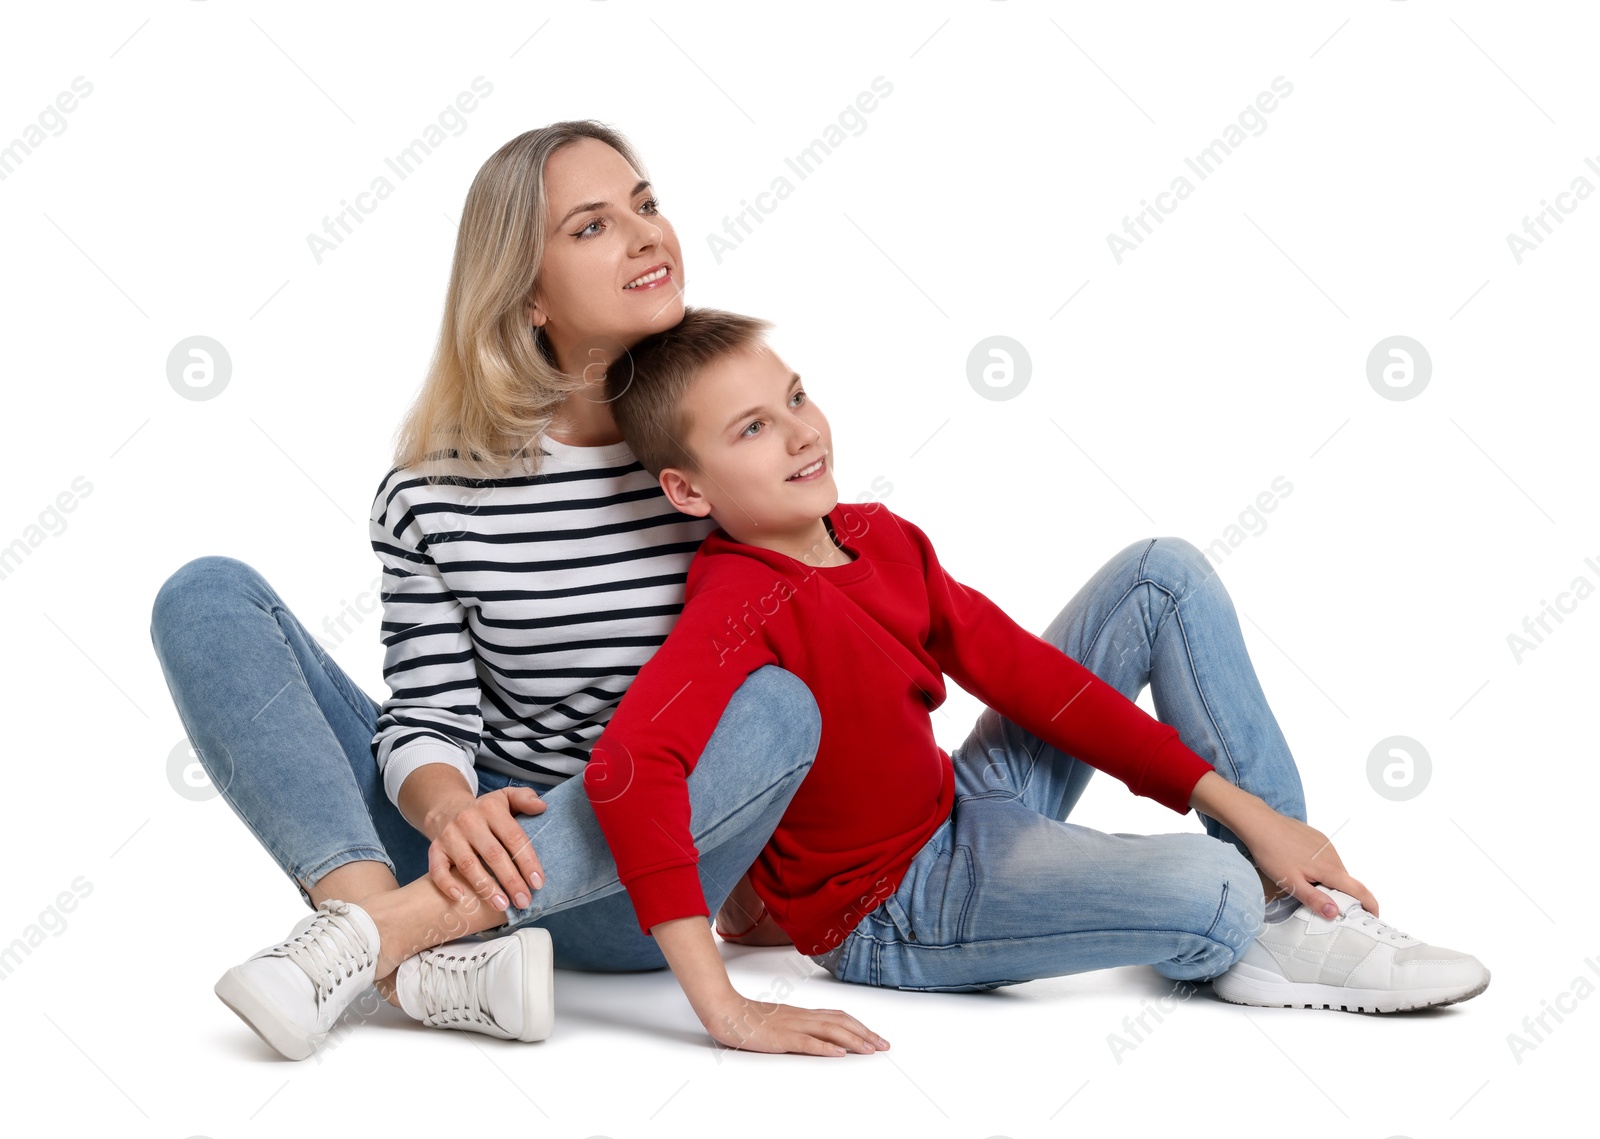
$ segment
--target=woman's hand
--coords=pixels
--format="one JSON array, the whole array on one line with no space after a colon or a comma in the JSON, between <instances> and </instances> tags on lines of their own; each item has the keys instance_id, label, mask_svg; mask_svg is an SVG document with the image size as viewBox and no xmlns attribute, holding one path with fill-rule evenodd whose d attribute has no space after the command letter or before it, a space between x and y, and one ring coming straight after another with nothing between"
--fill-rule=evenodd
<instances>
[{"instance_id":1,"label":"woman's hand","mask_svg":"<svg viewBox=\"0 0 1600 1139\"><path fill-rule=\"evenodd\" d=\"M841 1010L800 1008L779 1003L766 1004L748 999L735 992L702 1014L702 1022L709 1033L719 1042L731 1048L769 1053L793 1053L840 1056L852 1052L867 1054L888 1049L889 1043Z\"/></svg>"},{"instance_id":2,"label":"woman's hand","mask_svg":"<svg viewBox=\"0 0 1600 1139\"><path fill-rule=\"evenodd\" d=\"M1270 879L1279 889L1288 891L1315 912L1331 918L1337 914L1337 906L1327 894L1315 888L1314 883L1333 887L1356 897L1370 914L1378 916L1378 903L1369 890L1349 874L1327 836L1305 823L1269 810L1257 813L1246 830L1232 827L1253 855L1260 873Z\"/></svg>"},{"instance_id":3,"label":"woman's hand","mask_svg":"<svg viewBox=\"0 0 1600 1139\"><path fill-rule=\"evenodd\" d=\"M500 911L514 903L519 910L531 904L531 892L543 886L542 868L530 841L514 816L541 814L547 806L533 789L513 786L487 793L465 802L458 802L437 813L430 812L424 832L432 841L429 850L429 876L437 888L460 903L465 898L451 873L452 867L485 903Z\"/></svg>"}]
</instances>

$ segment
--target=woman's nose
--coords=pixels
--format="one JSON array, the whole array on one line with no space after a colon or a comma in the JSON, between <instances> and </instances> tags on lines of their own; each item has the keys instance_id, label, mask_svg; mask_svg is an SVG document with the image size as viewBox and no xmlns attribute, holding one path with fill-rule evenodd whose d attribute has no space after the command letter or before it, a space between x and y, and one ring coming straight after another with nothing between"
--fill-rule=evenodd
<instances>
[{"instance_id":1,"label":"woman's nose","mask_svg":"<svg viewBox=\"0 0 1600 1139\"><path fill-rule=\"evenodd\" d=\"M635 214L636 219L632 236L633 244L638 248L646 248L660 243L662 239L662 229L648 218Z\"/></svg>"}]
</instances>

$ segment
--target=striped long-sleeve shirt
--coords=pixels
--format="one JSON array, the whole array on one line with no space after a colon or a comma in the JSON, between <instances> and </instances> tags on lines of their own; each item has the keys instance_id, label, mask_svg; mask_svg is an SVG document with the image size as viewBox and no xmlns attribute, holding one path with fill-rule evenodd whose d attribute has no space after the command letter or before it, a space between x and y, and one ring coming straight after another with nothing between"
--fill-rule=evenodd
<instances>
[{"instance_id":1,"label":"striped long-sleeve shirt","mask_svg":"<svg viewBox=\"0 0 1600 1139\"><path fill-rule=\"evenodd\" d=\"M410 773L427 763L448 763L460 770L476 793L478 766L550 787L583 770L595 741L637 672L665 639L682 608L687 566L715 522L678 513L624 443L598 447L573 447L547 437L539 441L546 455L537 475L481 479L458 474L431 485L415 468L391 469L375 496L369 521L372 545L382 564L384 675L392 694L382 705L372 748L391 802Z\"/></svg>"}]
</instances>

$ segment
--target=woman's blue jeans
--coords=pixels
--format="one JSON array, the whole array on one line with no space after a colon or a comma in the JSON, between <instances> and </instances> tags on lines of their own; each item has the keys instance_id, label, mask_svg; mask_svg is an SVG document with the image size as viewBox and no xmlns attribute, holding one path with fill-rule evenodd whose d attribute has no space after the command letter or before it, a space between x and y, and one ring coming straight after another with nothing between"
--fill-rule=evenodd
<instances>
[{"instance_id":1,"label":"woman's blue jeans","mask_svg":"<svg viewBox=\"0 0 1600 1139\"><path fill-rule=\"evenodd\" d=\"M428 842L387 799L371 747L380 709L330 658L257 571L239 560L212 555L184 564L161 586L153 606L151 639L190 742L215 787L310 903L305 888L341 865L364 859L387 864L402 884L427 875ZM738 689L690 777L691 827L705 899L714 914L765 844L814 760L821 720L809 689L789 672L770 666L751 674ZM643 934L579 777L552 787L535 787L547 805L543 813L520 817L547 878L527 911L508 910L509 926L537 925L550 931L557 967L609 971L663 969L667 963L651 936ZM479 769L479 793L529 783Z\"/></svg>"},{"instance_id":2,"label":"woman's blue jeans","mask_svg":"<svg viewBox=\"0 0 1600 1139\"><path fill-rule=\"evenodd\" d=\"M1109 835L1064 821L1094 771L988 710L954 755L958 795L951 815L917 855L898 891L865 917L838 949L816 960L842 981L912 989L986 989L1043 977L1146 962L1173 979L1209 978L1228 968L1254 936L1262 913L1261 885L1238 837L1201 815L1206 834ZM386 863L402 884L427 874L427 843L386 799L370 746L380 706L350 681L256 571L235 559L203 556L179 568L157 593L151 637L190 742L216 787L300 890L338 866L361 859ZM1223 776L1293 818L1306 819L1299 774L1253 672L1229 597L1200 551L1179 538L1135 542L1105 564L1041 635L1132 699L1149 683L1158 715ZM821 725L812 695L795 676L770 665L752 674L736 692L689 780L691 828L707 903L713 913L762 848L814 758ZM579 778L540 791L547 810L521 819L548 877L529 909L508 911L511 923L549 929L560 968L639 970L666 966L653 938L642 933ZM480 792L518 782L480 770Z\"/></svg>"}]
</instances>

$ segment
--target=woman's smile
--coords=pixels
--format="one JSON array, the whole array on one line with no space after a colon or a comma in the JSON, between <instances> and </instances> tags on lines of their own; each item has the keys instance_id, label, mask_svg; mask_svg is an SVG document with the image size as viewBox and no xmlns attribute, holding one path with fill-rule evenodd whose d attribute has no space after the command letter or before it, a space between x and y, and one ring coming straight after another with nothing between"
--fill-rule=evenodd
<instances>
[{"instance_id":1,"label":"woman's smile","mask_svg":"<svg viewBox=\"0 0 1600 1139\"><path fill-rule=\"evenodd\" d=\"M672 283L671 268L666 262L661 262L623 286L625 291L642 291L656 288Z\"/></svg>"}]
</instances>

